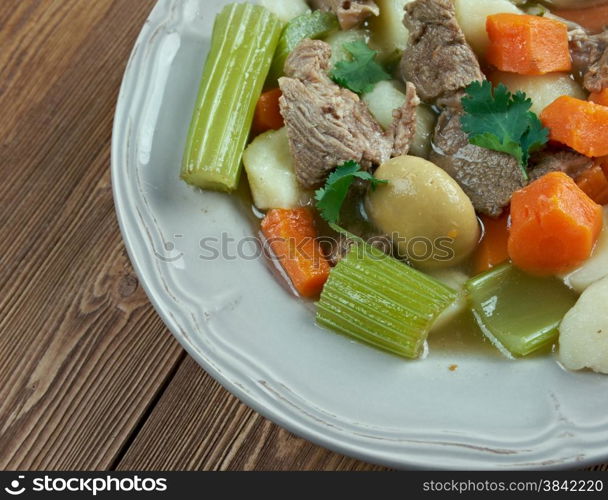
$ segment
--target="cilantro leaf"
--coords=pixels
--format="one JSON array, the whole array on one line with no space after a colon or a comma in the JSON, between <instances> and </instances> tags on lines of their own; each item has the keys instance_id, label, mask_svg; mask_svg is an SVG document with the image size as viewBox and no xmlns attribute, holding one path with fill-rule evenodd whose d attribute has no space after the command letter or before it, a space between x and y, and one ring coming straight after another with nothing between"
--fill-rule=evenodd
<instances>
[{"instance_id":1,"label":"cilantro leaf","mask_svg":"<svg viewBox=\"0 0 608 500\"><path fill-rule=\"evenodd\" d=\"M317 207L325 220L330 223L338 223L341 208L347 196L350 187L356 178L362 179L371 182L372 189L376 188L378 184L388 183L387 181L374 178L369 172L362 171L360 165L354 161L348 161L331 173L326 182L325 187L316 191L315 196L317 203Z\"/></svg>"},{"instance_id":2,"label":"cilantro leaf","mask_svg":"<svg viewBox=\"0 0 608 500\"><path fill-rule=\"evenodd\" d=\"M521 90L512 95L504 85L500 84L494 89L489 81L471 83L466 89L466 96L462 98L462 103L465 113L461 119L461 125L468 136L469 142L478 146L512 155L518 160L525 178L528 178L526 167L531 153L539 149L548 142L549 135L547 129L543 127L537 115L530 111L533 102Z\"/></svg>"},{"instance_id":3,"label":"cilantro leaf","mask_svg":"<svg viewBox=\"0 0 608 500\"><path fill-rule=\"evenodd\" d=\"M523 162L526 166L529 160L530 153L537 151L543 147L549 141L549 130L543 126L538 116L534 112L529 112L530 126L524 135L521 140L524 155Z\"/></svg>"},{"instance_id":4,"label":"cilantro leaf","mask_svg":"<svg viewBox=\"0 0 608 500\"><path fill-rule=\"evenodd\" d=\"M342 45L352 56L352 61L340 61L335 64L330 76L339 85L359 94L370 92L378 82L391 79L391 77L375 59L377 52L369 48L365 42L359 40Z\"/></svg>"}]
</instances>

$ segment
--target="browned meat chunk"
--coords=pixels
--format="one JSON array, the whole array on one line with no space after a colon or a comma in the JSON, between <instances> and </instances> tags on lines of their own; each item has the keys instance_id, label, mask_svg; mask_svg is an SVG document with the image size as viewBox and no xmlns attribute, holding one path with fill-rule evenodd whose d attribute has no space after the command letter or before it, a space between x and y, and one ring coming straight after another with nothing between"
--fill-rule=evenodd
<instances>
[{"instance_id":1,"label":"browned meat chunk","mask_svg":"<svg viewBox=\"0 0 608 500\"><path fill-rule=\"evenodd\" d=\"M563 172L575 179L583 172L593 166L593 160L576 152L564 150L556 151L546 150L533 155L530 161L530 165L532 165L532 169L530 173L530 180L533 181L551 172L558 171Z\"/></svg>"},{"instance_id":2,"label":"browned meat chunk","mask_svg":"<svg viewBox=\"0 0 608 500\"><path fill-rule=\"evenodd\" d=\"M330 46L322 41L304 40L290 55L285 66L286 77L280 78L279 83L283 95L280 100L281 113L286 124L297 177L300 183L307 188L316 188L323 184L327 176L335 167L353 159L367 169L381 164L394 154L394 142L398 147L400 153L409 150L408 136L413 135L412 120L417 102L413 86L408 89L408 101L403 108L395 111L396 123L386 134L356 94L335 84L327 75L331 53Z\"/></svg>"},{"instance_id":3,"label":"browned meat chunk","mask_svg":"<svg viewBox=\"0 0 608 500\"><path fill-rule=\"evenodd\" d=\"M576 29L569 32L570 44L570 50L575 71L580 72L583 76L585 88L590 92L599 92L608 87L608 30L592 36L581 29Z\"/></svg>"},{"instance_id":4,"label":"browned meat chunk","mask_svg":"<svg viewBox=\"0 0 608 500\"><path fill-rule=\"evenodd\" d=\"M470 144L467 135L462 129L460 121L461 112L448 109L440 115L435 132L434 145L430 160L445 170L449 175L455 179L469 197L477 211L492 216L498 216L510 202L512 193L525 186L525 181L517 160L512 156Z\"/></svg>"},{"instance_id":5,"label":"browned meat chunk","mask_svg":"<svg viewBox=\"0 0 608 500\"><path fill-rule=\"evenodd\" d=\"M380 126L357 95L346 89L341 88L329 79L327 72L331 55L330 45L320 41L305 40L292 53L286 62L285 71L287 76L279 80L282 96L280 100L281 112L287 125L291 151L294 157L296 174L300 183L307 188L319 187L334 168L350 160L357 161L365 168L381 164L390 157L392 146Z\"/></svg>"},{"instance_id":6,"label":"browned meat chunk","mask_svg":"<svg viewBox=\"0 0 608 500\"><path fill-rule=\"evenodd\" d=\"M313 7L319 9L336 13L340 24L341 28L345 30L350 29L360 24L371 16L378 16L380 12L379 8L373 0L312 0Z\"/></svg>"},{"instance_id":7,"label":"browned meat chunk","mask_svg":"<svg viewBox=\"0 0 608 500\"><path fill-rule=\"evenodd\" d=\"M393 149L391 157L395 157L408 154L411 144L416 132L416 109L420 102L413 84L408 82L406 85L406 101L402 107L393 111L393 116L394 120L389 132L393 145Z\"/></svg>"},{"instance_id":8,"label":"browned meat chunk","mask_svg":"<svg viewBox=\"0 0 608 500\"><path fill-rule=\"evenodd\" d=\"M484 79L478 60L465 39L464 35L457 22L453 2L449 0L416 0L407 4L404 22L410 33L408 46L403 55L401 70L404 80L413 82L422 100L430 103L435 102L441 106L458 106L464 88L472 82Z\"/></svg>"}]
</instances>

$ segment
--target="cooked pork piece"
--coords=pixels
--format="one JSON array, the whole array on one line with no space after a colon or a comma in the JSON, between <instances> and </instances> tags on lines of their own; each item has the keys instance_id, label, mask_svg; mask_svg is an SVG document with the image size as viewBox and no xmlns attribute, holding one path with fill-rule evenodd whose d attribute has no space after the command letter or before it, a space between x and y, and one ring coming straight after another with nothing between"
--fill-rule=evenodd
<instances>
[{"instance_id":1,"label":"cooked pork piece","mask_svg":"<svg viewBox=\"0 0 608 500\"><path fill-rule=\"evenodd\" d=\"M608 28L599 34L591 35L579 28L569 32L570 45L570 50L575 71L579 72L583 75L585 88L590 92L599 92L608 87Z\"/></svg>"},{"instance_id":2,"label":"cooked pork piece","mask_svg":"<svg viewBox=\"0 0 608 500\"><path fill-rule=\"evenodd\" d=\"M403 80L413 82L421 99L429 103L435 103L441 106L459 106L464 88L472 82L485 79L476 56L466 41L463 33L457 22L453 2L449 0L416 0L407 4L404 22L410 33L409 44L403 55L401 66Z\"/></svg>"},{"instance_id":3,"label":"cooked pork piece","mask_svg":"<svg viewBox=\"0 0 608 500\"><path fill-rule=\"evenodd\" d=\"M321 186L330 172L339 165L351 160L359 162L365 170L381 164L397 152L404 155L409 149L409 142L415 131L415 108L418 102L413 85L408 86L408 99L402 108L395 111L395 122L389 131L385 132L356 94L335 84L327 75L331 53L330 45L322 41L305 40L293 51L286 62L285 71L286 76L279 80L281 91L280 108L286 124L297 177L300 183L307 188L315 188Z\"/></svg>"},{"instance_id":4,"label":"cooked pork piece","mask_svg":"<svg viewBox=\"0 0 608 500\"><path fill-rule=\"evenodd\" d=\"M525 186L525 181L518 162L513 156L476 146L470 143L466 134L462 129L460 121L462 113L456 110L447 109L440 115L435 132L433 150L430 157L431 161L445 170L449 175L455 179L469 197L477 211L494 217L500 215L502 211L510 202L512 193Z\"/></svg>"},{"instance_id":5,"label":"cooked pork piece","mask_svg":"<svg viewBox=\"0 0 608 500\"><path fill-rule=\"evenodd\" d=\"M371 16L378 16L380 12L379 8L373 0L318 0L312 0L312 6L317 9L333 12L337 14L341 28L345 30L352 28L360 24Z\"/></svg>"}]
</instances>

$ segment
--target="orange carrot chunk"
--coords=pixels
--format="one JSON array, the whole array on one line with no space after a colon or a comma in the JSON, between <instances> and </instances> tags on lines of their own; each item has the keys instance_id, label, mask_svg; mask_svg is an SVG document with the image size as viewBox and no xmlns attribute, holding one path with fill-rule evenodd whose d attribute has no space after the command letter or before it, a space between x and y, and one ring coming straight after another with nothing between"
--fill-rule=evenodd
<instances>
[{"instance_id":1,"label":"orange carrot chunk","mask_svg":"<svg viewBox=\"0 0 608 500\"><path fill-rule=\"evenodd\" d=\"M512 72L527 75L540 75L553 72L570 71L572 64L569 50L568 33L566 24L555 20L536 16L502 13L488 16L486 23L486 29L489 35L490 43L487 53L488 62L503 71Z\"/></svg>"},{"instance_id":2,"label":"orange carrot chunk","mask_svg":"<svg viewBox=\"0 0 608 500\"><path fill-rule=\"evenodd\" d=\"M576 178L576 182L580 189L584 192L595 202L601 205L608 205L608 179L604 171L600 165L596 164L582 173Z\"/></svg>"},{"instance_id":3,"label":"orange carrot chunk","mask_svg":"<svg viewBox=\"0 0 608 500\"><path fill-rule=\"evenodd\" d=\"M604 106L608 106L608 89L604 89L600 92L596 93L591 93L589 97L590 101Z\"/></svg>"},{"instance_id":4,"label":"orange carrot chunk","mask_svg":"<svg viewBox=\"0 0 608 500\"><path fill-rule=\"evenodd\" d=\"M585 101L568 96L562 96L545 108L541 114L541 120L544 126L550 129L550 139L567 145L580 153L590 157L596 157L608 155L608 107Z\"/></svg>"},{"instance_id":5,"label":"orange carrot chunk","mask_svg":"<svg viewBox=\"0 0 608 500\"><path fill-rule=\"evenodd\" d=\"M581 9L567 9L554 11L554 14L559 17L575 22L593 33L597 33L601 32L606 24L608 24L608 5L604 4L593 7L589 7Z\"/></svg>"},{"instance_id":6,"label":"orange carrot chunk","mask_svg":"<svg viewBox=\"0 0 608 500\"><path fill-rule=\"evenodd\" d=\"M485 272L509 260L508 247L508 243L509 233L508 228L509 212L505 211L499 218L494 218L487 216L480 216L484 227L484 235L482 240L476 249L473 260L473 268L475 275Z\"/></svg>"},{"instance_id":7,"label":"orange carrot chunk","mask_svg":"<svg viewBox=\"0 0 608 500\"><path fill-rule=\"evenodd\" d=\"M280 112L279 99L282 95L281 90L277 88L266 92L261 95L256 106L252 128L254 135L258 135L269 130L278 130L284 126L284 121Z\"/></svg>"},{"instance_id":8,"label":"orange carrot chunk","mask_svg":"<svg viewBox=\"0 0 608 500\"><path fill-rule=\"evenodd\" d=\"M262 222L262 231L268 241L273 252L290 279L293 285L300 295L310 298L319 295L329 276L330 267L318 241L313 215L309 209L305 208L291 209L274 209L269 211Z\"/></svg>"},{"instance_id":9,"label":"orange carrot chunk","mask_svg":"<svg viewBox=\"0 0 608 500\"><path fill-rule=\"evenodd\" d=\"M570 177L562 172L552 172L542 177L521 190L514 193L511 204L511 224L508 245L509 255L514 264L523 270L536 275L551 275L565 272L579 265L589 258L602 228L603 211L601 206L592 201L576 184Z\"/></svg>"}]
</instances>

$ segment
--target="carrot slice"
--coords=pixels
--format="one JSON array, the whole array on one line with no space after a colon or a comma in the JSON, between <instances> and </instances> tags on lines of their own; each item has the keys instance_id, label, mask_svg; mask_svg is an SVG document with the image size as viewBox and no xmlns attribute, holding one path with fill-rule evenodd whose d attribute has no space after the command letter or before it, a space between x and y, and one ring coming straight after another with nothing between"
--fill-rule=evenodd
<instances>
[{"instance_id":1,"label":"carrot slice","mask_svg":"<svg viewBox=\"0 0 608 500\"><path fill-rule=\"evenodd\" d=\"M505 211L499 218L494 218L486 216L480 216L484 227L484 235L482 240L476 249L473 260L473 268L475 275L485 272L509 260L508 245L509 232L508 230L509 212Z\"/></svg>"},{"instance_id":2,"label":"carrot slice","mask_svg":"<svg viewBox=\"0 0 608 500\"><path fill-rule=\"evenodd\" d=\"M508 246L509 255L515 265L527 272L538 275L550 275L565 272L579 265L589 258L602 228L603 220L603 208L591 200L576 184L570 177L562 172L552 172L535 181L525 188L514 193L511 204L511 225Z\"/></svg>"},{"instance_id":3,"label":"carrot slice","mask_svg":"<svg viewBox=\"0 0 608 500\"><path fill-rule=\"evenodd\" d=\"M282 95L281 90L277 88L266 92L261 95L256 106L252 128L254 135L258 135L269 130L278 130L284 126L284 121L280 112L279 99Z\"/></svg>"},{"instance_id":4,"label":"carrot slice","mask_svg":"<svg viewBox=\"0 0 608 500\"><path fill-rule=\"evenodd\" d=\"M292 282L296 290L304 297L315 297L320 293L329 276L330 266L322 251L317 235L313 216L310 210L306 208L296 209L274 209L269 211L261 224L262 230L273 252Z\"/></svg>"},{"instance_id":5,"label":"carrot slice","mask_svg":"<svg viewBox=\"0 0 608 500\"><path fill-rule=\"evenodd\" d=\"M584 192L595 202L601 205L608 205L608 179L602 168L598 163L582 173L577 177L576 182L580 189Z\"/></svg>"},{"instance_id":6,"label":"carrot slice","mask_svg":"<svg viewBox=\"0 0 608 500\"><path fill-rule=\"evenodd\" d=\"M486 27L490 41L487 56L488 62L501 70L526 75L539 75L554 72L571 70L572 64L569 50L568 33L566 24L555 20L536 16L504 13L487 16Z\"/></svg>"},{"instance_id":7,"label":"carrot slice","mask_svg":"<svg viewBox=\"0 0 608 500\"><path fill-rule=\"evenodd\" d=\"M597 93L591 93L589 97L590 101L604 106L608 106L608 89L603 89L601 92Z\"/></svg>"},{"instance_id":8,"label":"carrot slice","mask_svg":"<svg viewBox=\"0 0 608 500\"><path fill-rule=\"evenodd\" d=\"M562 96L545 108L541 114L543 125L549 128L551 140L566 144L580 153L590 157L596 157L608 155L608 107L567 96Z\"/></svg>"},{"instance_id":9,"label":"carrot slice","mask_svg":"<svg viewBox=\"0 0 608 500\"><path fill-rule=\"evenodd\" d=\"M608 5L605 4L581 9L570 9L558 10L553 13L557 16L572 21L582 26L592 32L597 33L601 32L605 25L608 24Z\"/></svg>"}]
</instances>

